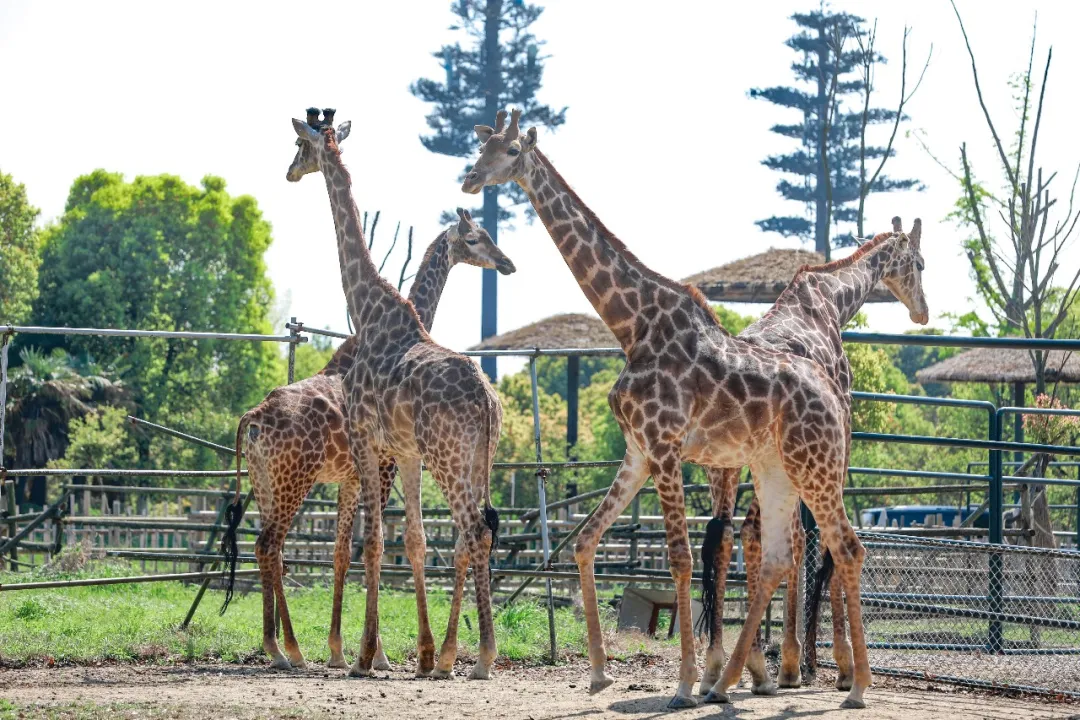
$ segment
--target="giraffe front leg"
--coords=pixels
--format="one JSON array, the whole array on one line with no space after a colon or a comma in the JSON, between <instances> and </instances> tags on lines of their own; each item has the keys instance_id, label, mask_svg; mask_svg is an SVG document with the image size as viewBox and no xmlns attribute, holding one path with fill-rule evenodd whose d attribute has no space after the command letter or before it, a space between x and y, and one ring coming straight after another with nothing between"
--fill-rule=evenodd
<instances>
[{"instance_id":1,"label":"giraffe front leg","mask_svg":"<svg viewBox=\"0 0 1080 720\"><path fill-rule=\"evenodd\" d=\"M366 596L365 619L360 651L350 671L350 676L371 676L373 662L379 646L379 628L378 605L380 573L384 547L381 506L381 491L378 481L378 459L367 433L358 430L350 434L350 447L360 480L360 485L366 514L364 555ZM354 428L358 425L352 422Z\"/></svg>"},{"instance_id":2,"label":"giraffe front leg","mask_svg":"<svg viewBox=\"0 0 1080 720\"><path fill-rule=\"evenodd\" d=\"M708 607L709 589L706 583L712 581L711 618L707 608L702 618L709 636L709 642L705 657L705 670L699 685L699 694L706 694L719 677L726 658L723 643L723 617L727 576L733 549L734 535L732 521L740 469L729 468L725 469L707 467L706 471L709 481L713 504L714 517L706 531L707 537L702 547L703 583L702 602ZM712 548L709 533L717 532L711 528L715 522L720 529L719 545L712 557L706 557ZM711 567L711 578L705 569Z\"/></svg>"},{"instance_id":3,"label":"giraffe front leg","mask_svg":"<svg viewBox=\"0 0 1080 720\"><path fill-rule=\"evenodd\" d=\"M784 637L781 652L781 664L777 683L780 688L801 688L800 660L802 648L798 635L799 617L801 612L802 584L801 580L806 538L798 512L793 517L791 531L794 565L788 577L785 598Z\"/></svg>"},{"instance_id":4,"label":"giraffe front leg","mask_svg":"<svg viewBox=\"0 0 1080 720\"><path fill-rule=\"evenodd\" d=\"M698 678L695 650L691 602L691 584L693 561L686 519L685 498L682 487L681 460L677 446L669 445L661 448L651 447L650 465L663 512L668 549L670 570L676 585L676 612L679 625L681 658L678 687L674 696L668 704L669 709L678 709L696 707L698 703L693 696L693 687Z\"/></svg>"},{"instance_id":5,"label":"giraffe front leg","mask_svg":"<svg viewBox=\"0 0 1080 720\"><path fill-rule=\"evenodd\" d=\"M418 631L417 642L418 658L417 677L428 677L434 668L434 641L429 622L425 580L426 539L423 527L421 513L421 467L419 458L402 458L400 462L402 481L406 504L406 527L405 536L406 554L412 568L418 620Z\"/></svg>"},{"instance_id":6,"label":"giraffe front leg","mask_svg":"<svg viewBox=\"0 0 1080 720\"><path fill-rule=\"evenodd\" d=\"M381 511L385 512L391 493L397 470L396 461L392 458L382 458L379 463L379 470L381 501L380 505ZM372 665L373 669L379 671L391 671L391 665L384 651L380 630L377 639L377 649Z\"/></svg>"},{"instance_id":7,"label":"giraffe front leg","mask_svg":"<svg viewBox=\"0 0 1080 720\"><path fill-rule=\"evenodd\" d=\"M837 679L834 687L841 691L847 691L851 689L853 680L853 651L852 646L847 637L844 601L844 589L841 581L834 570L829 587L832 616L833 640L833 652L834 660L837 666Z\"/></svg>"},{"instance_id":8,"label":"giraffe front leg","mask_svg":"<svg viewBox=\"0 0 1080 720\"><path fill-rule=\"evenodd\" d=\"M596 549L603 534L637 494L649 474L642 454L628 446L624 459L609 490L593 515L581 531L575 545L575 560L579 569L583 606L588 634L590 669L590 694L596 693L610 686L614 681L606 672L606 651L604 645L597 601L594 568Z\"/></svg>"},{"instance_id":9,"label":"giraffe front leg","mask_svg":"<svg viewBox=\"0 0 1080 720\"><path fill-rule=\"evenodd\" d=\"M438 664L431 676L437 679L453 679L453 670L457 655L457 648L458 626L468 568L470 560L470 555L465 537L459 533L454 553L455 575L455 581L446 634L439 653Z\"/></svg>"},{"instance_id":10,"label":"giraffe front leg","mask_svg":"<svg viewBox=\"0 0 1080 720\"><path fill-rule=\"evenodd\" d=\"M334 581L331 622L328 640L330 655L327 665L331 668L347 668L348 664L344 656L341 629L343 594L352 555L352 542L353 530L360 493L359 478L354 474L339 484L337 530L334 554Z\"/></svg>"}]
</instances>

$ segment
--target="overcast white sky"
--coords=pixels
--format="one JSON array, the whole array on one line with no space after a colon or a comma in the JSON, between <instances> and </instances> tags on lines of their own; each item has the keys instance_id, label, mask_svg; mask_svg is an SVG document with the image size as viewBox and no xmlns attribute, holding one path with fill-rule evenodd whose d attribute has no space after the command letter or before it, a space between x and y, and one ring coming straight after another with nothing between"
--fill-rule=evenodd
<instances>
[{"instance_id":1,"label":"overcast white sky","mask_svg":"<svg viewBox=\"0 0 1080 720\"><path fill-rule=\"evenodd\" d=\"M283 178L294 151L290 120L312 104L338 107L338 120L352 119L354 131L345 146L359 208L384 212L378 241L384 249L395 221L415 225L419 252L438 234L440 211L476 201L461 194L457 178L464 160L431 154L419 143L429 108L408 93L410 81L443 73L431 53L453 37L448 0L344 3L136 2L4 2L0 3L0 60L4 112L0 114L0 169L16 176L47 222L60 214L73 178L99 167L133 176L169 172L195 184L207 172L225 177L230 192L254 195L274 230L267 263L285 316L342 329L345 307L325 186L315 177L293 186ZM569 109L563 129L540 133L540 146L591 207L649 266L676 279L745 255L795 244L757 230L754 221L787 209L774 189L780 176L759 164L763 157L792 147L767 128L796 118L774 105L748 98L747 88L788 83L794 54L782 44L796 30L790 13L817 7L814 1L740 3L549 0L535 30L550 54L541 99ZM1064 205L1080 154L1076 132L1079 2L959 2L980 66L980 77L998 129L1007 134L1017 127L1006 79L1026 65L1033 13L1039 15L1038 67L1053 44L1054 58L1039 148L1046 170L1060 172L1056 190ZM919 65L933 42L933 62L912 105L908 129L923 129L934 152L955 166L965 139L983 177L997 177L994 152L978 105L960 30L947 0L890 3L850 0L832 6L879 21L879 48L892 62L878 73L879 102L893 103L899 80L900 45L904 23L914 26L909 54ZM973 293L957 229L945 220L959 188L911 139L901 138L889 173L923 179L927 191L874 195L868 204L868 230L886 229L891 215L924 219L925 282L933 316L968 309ZM592 312L542 226L522 223L499 238L520 271L500 281L499 329L508 330L558 312ZM436 339L457 350L479 341L480 271L461 267L451 275L434 329ZM902 332L911 325L898 304L869 310L873 330Z\"/></svg>"}]
</instances>

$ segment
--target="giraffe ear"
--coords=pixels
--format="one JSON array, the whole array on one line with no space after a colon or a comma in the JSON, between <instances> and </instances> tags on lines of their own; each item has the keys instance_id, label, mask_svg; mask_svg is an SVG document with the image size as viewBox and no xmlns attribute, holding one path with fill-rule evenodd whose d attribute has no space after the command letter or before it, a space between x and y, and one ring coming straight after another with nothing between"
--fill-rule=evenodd
<instances>
[{"instance_id":1,"label":"giraffe ear","mask_svg":"<svg viewBox=\"0 0 1080 720\"><path fill-rule=\"evenodd\" d=\"M912 229L908 234L912 245L914 248L919 249L921 245L921 236L922 224L920 218L916 218L913 223Z\"/></svg>"},{"instance_id":2,"label":"giraffe ear","mask_svg":"<svg viewBox=\"0 0 1080 720\"><path fill-rule=\"evenodd\" d=\"M294 130L299 138L312 142L316 142L319 137L319 132L303 121L293 118L292 123Z\"/></svg>"},{"instance_id":3,"label":"giraffe ear","mask_svg":"<svg viewBox=\"0 0 1080 720\"><path fill-rule=\"evenodd\" d=\"M520 143L524 152L528 152L536 148L537 140L537 131L535 127L530 127L524 137L520 138Z\"/></svg>"},{"instance_id":4,"label":"giraffe ear","mask_svg":"<svg viewBox=\"0 0 1080 720\"><path fill-rule=\"evenodd\" d=\"M336 142L340 145L341 142L348 137L351 131L351 121L345 121L339 125L336 131Z\"/></svg>"},{"instance_id":5,"label":"giraffe ear","mask_svg":"<svg viewBox=\"0 0 1080 720\"><path fill-rule=\"evenodd\" d=\"M492 127L484 125L475 125L474 130L481 143L486 142L495 132Z\"/></svg>"}]
</instances>

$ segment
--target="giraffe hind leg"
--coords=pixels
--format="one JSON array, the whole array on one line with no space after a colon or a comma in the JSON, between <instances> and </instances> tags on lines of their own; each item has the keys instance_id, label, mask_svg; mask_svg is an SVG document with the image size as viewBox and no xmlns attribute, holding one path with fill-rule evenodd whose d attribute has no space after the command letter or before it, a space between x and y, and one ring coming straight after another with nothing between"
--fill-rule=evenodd
<instances>
[{"instance_id":1,"label":"giraffe hind leg","mask_svg":"<svg viewBox=\"0 0 1080 720\"><path fill-rule=\"evenodd\" d=\"M785 595L784 636L781 652L781 664L776 684L781 688L791 689L802 687L800 667L801 645L798 634L799 620L801 609L801 570L805 553L805 535L798 512L793 515L791 531L794 564L787 580L787 587Z\"/></svg>"}]
</instances>

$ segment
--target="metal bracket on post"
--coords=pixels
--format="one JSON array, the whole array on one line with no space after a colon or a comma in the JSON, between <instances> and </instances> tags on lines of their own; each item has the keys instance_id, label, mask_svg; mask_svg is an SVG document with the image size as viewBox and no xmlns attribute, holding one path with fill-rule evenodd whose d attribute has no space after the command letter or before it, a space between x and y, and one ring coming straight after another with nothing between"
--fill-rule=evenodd
<instances>
[{"instance_id":1,"label":"metal bracket on post","mask_svg":"<svg viewBox=\"0 0 1080 720\"><path fill-rule=\"evenodd\" d=\"M544 569L550 570L550 540L548 526L546 495L546 484L547 470L541 466L536 472L538 487L538 501ZM529 363L536 456L537 465L543 464L542 452L536 359L535 354L530 357ZM557 661L557 653L554 614L554 605L551 579L546 577L546 596L549 626L549 658L552 665Z\"/></svg>"}]
</instances>

